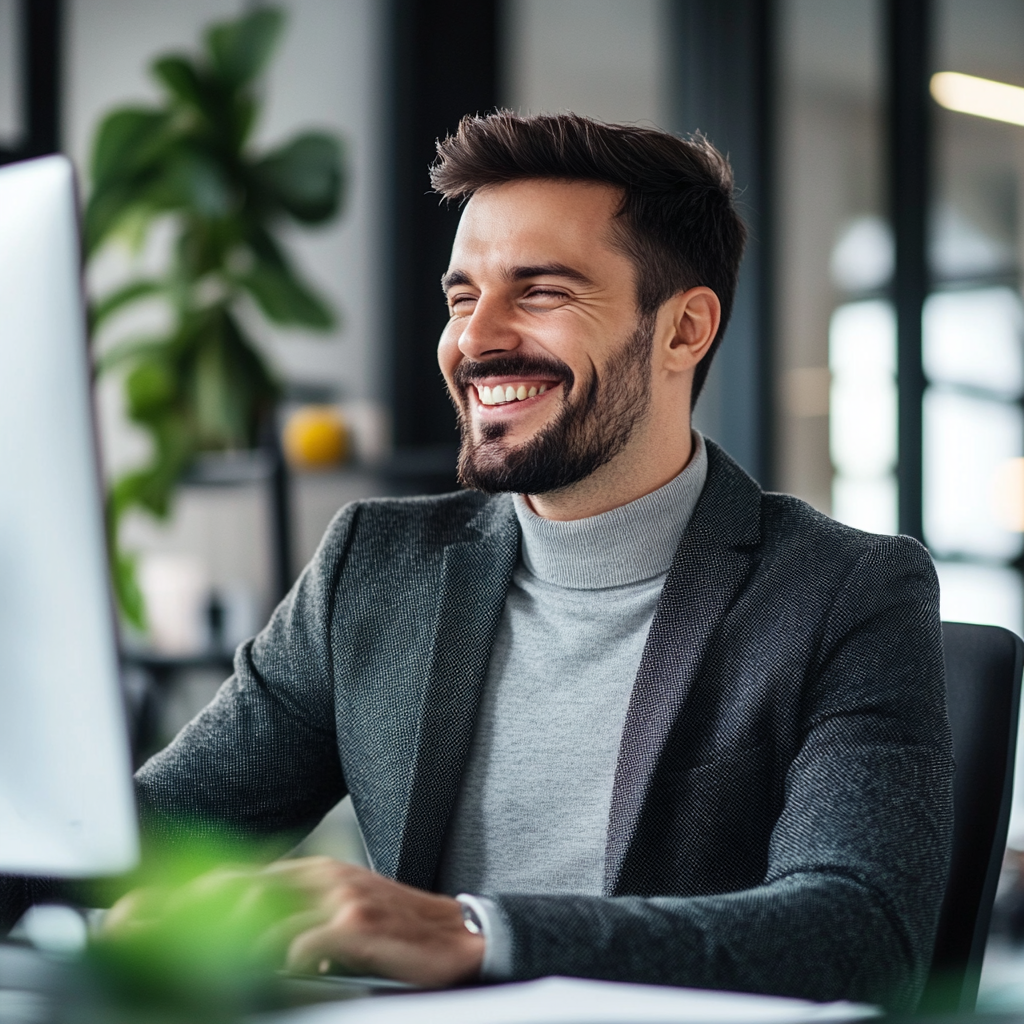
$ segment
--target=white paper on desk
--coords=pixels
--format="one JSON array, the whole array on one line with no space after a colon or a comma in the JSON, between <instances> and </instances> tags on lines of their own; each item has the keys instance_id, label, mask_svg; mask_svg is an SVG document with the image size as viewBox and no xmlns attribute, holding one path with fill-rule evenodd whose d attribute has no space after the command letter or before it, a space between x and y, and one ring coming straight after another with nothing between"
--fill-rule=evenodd
<instances>
[{"instance_id":1,"label":"white paper on desk","mask_svg":"<svg viewBox=\"0 0 1024 1024\"><path fill-rule=\"evenodd\" d=\"M795 1024L860 1020L881 1015L876 1007L846 1002L822 1003L768 996L552 977L535 981L453 991L376 997L310 1007L273 1018L273 1024L478 1024L715 1024Z\"/></svg>"}]
</instances>

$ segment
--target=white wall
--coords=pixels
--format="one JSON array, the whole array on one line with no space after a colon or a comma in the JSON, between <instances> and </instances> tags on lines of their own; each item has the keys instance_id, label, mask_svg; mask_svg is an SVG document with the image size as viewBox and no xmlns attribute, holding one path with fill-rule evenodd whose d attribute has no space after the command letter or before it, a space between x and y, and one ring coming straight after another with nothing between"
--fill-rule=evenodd
<instances>
[{"instance_id":1,"label":"white wall","mask_svg":"<svg viewBox=\"0 0 1024 1024\"><path fill-rule=\"evenodd\" d=\"M524 113L571 111L615 122L649 121L659 125L664 122L663 67L668 55L664 53L663 4L655 0L506 0L505 96L503 102Z\"/></svg>"}]
</instances>

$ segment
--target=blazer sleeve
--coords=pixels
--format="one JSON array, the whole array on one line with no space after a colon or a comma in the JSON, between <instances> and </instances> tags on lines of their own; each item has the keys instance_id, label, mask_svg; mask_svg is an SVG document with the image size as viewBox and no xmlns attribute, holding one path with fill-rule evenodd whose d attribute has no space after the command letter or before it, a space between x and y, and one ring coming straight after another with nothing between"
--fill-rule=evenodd
<instances>
[{"instance_id":1,"label":"blazer sleeve","mask_svg":"<svg viewBox=\"0 0 1024 1024\"><path fill-rule=\"evenodd\" d=\"M908 538L880 538L860 559L826 616L819 656L805 688L803 741L787 772L785 804L771 835L764 884L729 894L681 898L492 895L511 936L513 977L521 978L555 974L791 995L819 1000L858 999L905 1011L915 1008L927 974L948 867L952 836L952 748L946 709L937 580L926 550Z\"/></svg>"},{"instance_id":2,"label":"blazer sleeve","mask_svg":"<svg viewBox=\"0 0 1024 1024\"><path fill-rule=\"evenodd\" d=\"M353 504L338 512L312 560L258 637L241 645L235 654L233 675L224 683L213 701L177 735L170 745L147 761L136 774L136 790L143 833L148 838L208 833L235 839L258 840L267 854L289 847L346 794L336 741L330 633L335 594L359 510Z\"/></svg>"}]
</instances>

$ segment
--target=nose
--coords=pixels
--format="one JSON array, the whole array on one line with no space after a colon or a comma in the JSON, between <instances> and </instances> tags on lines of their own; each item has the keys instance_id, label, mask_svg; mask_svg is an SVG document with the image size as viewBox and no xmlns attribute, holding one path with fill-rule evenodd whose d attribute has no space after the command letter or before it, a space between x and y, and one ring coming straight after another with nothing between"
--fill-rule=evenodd
<instances>
[{"instance_id":1,"label":"nose","mask_svg":"<svg viewBox=\"0 0 1024 1024\"><path fill-rule=\"evenodd\" d=\"M512 309L498 296L482 295L477 301L474 309L459 337L458 346L464 356L477 360L513 350L520 345L521 340L513 322Z\"/></svg>"}]
</instances>

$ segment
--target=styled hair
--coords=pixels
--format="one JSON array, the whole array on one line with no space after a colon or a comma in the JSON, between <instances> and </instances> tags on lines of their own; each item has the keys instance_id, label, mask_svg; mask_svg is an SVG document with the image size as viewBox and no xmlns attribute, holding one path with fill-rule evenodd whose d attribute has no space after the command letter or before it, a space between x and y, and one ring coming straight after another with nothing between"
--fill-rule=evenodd
<instances>
[{"instance_id":1,"label":"styled hair","mask_svg":"<svg viewBox=\"0 0 1024 1024\"><path fill-rule=\"evenodd\" d=\"M657 129L600 122L577 114L522 116L503 109L485 116L464 116L455 133L437 144L437 158L429 171L433 189L449 200L467 200L480 188L525 179L599 182L621 189L622 201L616 216L619 226L617 242L636 270L638 312L647 317L678 291L703 284L716 293L722 308L721 324L708 352L695 369L691 405L696 403L731 313L747 231L735 207L733 177L729 162L700 133L684 139Z\"/></svg>"}]
</instances>

